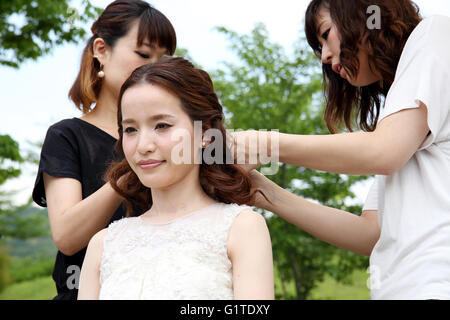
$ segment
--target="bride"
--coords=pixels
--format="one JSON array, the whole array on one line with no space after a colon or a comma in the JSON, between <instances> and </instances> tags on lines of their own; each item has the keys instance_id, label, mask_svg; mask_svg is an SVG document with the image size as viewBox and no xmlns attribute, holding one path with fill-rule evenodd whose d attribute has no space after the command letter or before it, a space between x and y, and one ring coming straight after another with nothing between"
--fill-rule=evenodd
<instances>
[{"instance_id":1,"label":"bride","mask_svg":"<svg viewBox=\"0 0 450 320\"><path fill-rule=\"evenodd\" d=\"M270 236L263 216L240 204L251 203L258 190L252 189L251 181L247 173L236 165L219 161L210 165L193 161L196 151L201 157L214 142L204 134L197 149L194 139L194 121L201 121L203 134L209 129L216 129L226 138L223 122L223 112L209 75L182 58L163 57L160 61L138 68L123 85L120 94L118 116L120 138L116 146L125 155L125 160L111 166L106 175L111 184L124 198L129 209L127 218L114 222L106 229L99 232L90 240L80 276L79 299L273 299L273 268ZM141 216L129 217L133 204L144 209L145 213ZM180 145L181 137L184 143L181 152L173 152ZM191 161L178 162L180 156ZM226 147L222 142L223 150L225 155Z\"/></svg>"}]
</instances>

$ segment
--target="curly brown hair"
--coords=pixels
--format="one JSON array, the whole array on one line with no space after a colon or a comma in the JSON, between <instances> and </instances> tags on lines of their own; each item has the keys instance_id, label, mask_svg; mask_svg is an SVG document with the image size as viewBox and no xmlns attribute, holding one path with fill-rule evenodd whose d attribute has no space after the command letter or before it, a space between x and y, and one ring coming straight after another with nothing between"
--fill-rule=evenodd
<instances>
[{"instance_id":1,"label":"curly brown hair","mask_svg":"<svg viewBox=\"0 0 450 320\"><path fill-rule=\"evenodd\" d=\"M180 99L182 108L192 121L201 121L203 133L209 129L216 129L220 131L225 142L227 135L224 125L224 118L223 109L216 94L210 77L207 72L197 68L184 58L163 56L159 61L142 66L135 70L122 86L119 98L118 113L119 139L116 144L116 151L124 157L122 145L123 137L122 114L122 98L126 90L140 84L152 84L167 90ZM227 155L231 154L227 148L227 144L223 143L222 160L212 164L201 163L199 173L200 184L208 196L217 201L228 203L246 204L252 202L257 191L264 195L260 190L252 188L251 180L248 173L237 164L227 164ZM109 181L113 189L126 199L128 217L133 210L142 212L150 209L152 205L151 189L143 185L126 160L112 164L105 174L105 181Z\"/></svg>"},{"instance_id":2,"label":"curly brown hair","mask_svg":"<svg viewBox=\"0 0 450 320\"><path fill-rule=\"evenodd\" d=\"M387 94L394 80L397 67L404 47L411 33L422 19L420 15L418 6L410 0L314 0L308 6L305 19L305 29L308 42L316 55L320 58L322 49L318 39L317 15L322 7L328 9L332 20L341 35L341 50L340 59L341 63L353 77L357 75L359 67L357 55L362 43L364 43L368 52L369 64L383 79L382 83L376 83L363 87L355 87L333 72L331 64L323 64L324 92L326 104L324 118L330 132L335 133L341 128L343 121L348 131L353 131L353 123L355 114L359 119L357 126L364 131L375 131L383 99ZM380 8L382 28L370 30L366 26L368 17L367 10L373 4Z\"/></svg>"}]
</instances>

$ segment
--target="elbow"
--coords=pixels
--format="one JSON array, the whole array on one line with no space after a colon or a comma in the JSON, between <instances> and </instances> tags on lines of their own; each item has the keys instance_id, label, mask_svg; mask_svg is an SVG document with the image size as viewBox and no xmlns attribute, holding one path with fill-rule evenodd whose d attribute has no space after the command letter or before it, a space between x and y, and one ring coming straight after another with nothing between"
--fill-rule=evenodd
<instances>
[{"instance_id":1,"label":"elbow","mask_svg":"<svg viewBox=\"0 0 450 320\"><path fill-rule=\"evenodd\" d=\"M365 256L370 257L376 244L378 241L381 233L379 228L377 226L376 232L374 232L372 236L369 239L366 246L363 249L362 247L362 251L360 254Z\"/></svg>"},{"instance_id":2,"label":"elbow","mask_svg":"<svg viewBox=\"0 0 450 320\"><path fill-rule=\"evenodd\" d=\"M375 248L376 241L373 242L371 241L364 246L350 250L357 254L369 257L371 256L374 246Z\"/></svg>"},{"instance_id":3,"label":"elbow","mask_svg":"<svg viewBox=\"0 0 450 320\"><path fill-rule=\"evenodd\" d=\"M378 168L375 173L377 175L382 175L389 176L393 174L398 171L397 167L392 165L391 163L387 163L387 164L380 166Z\"/></svg>"},{"instance_id":4,"label":"elbow","mask_svg":"<svg viewBox=\"0 0 450 320\"><path fill-rule=\"evenodd\" d=\"M390 152L382 150L383 151L378 152L373 155L372 159L375 159L375 163L373 165L373 174L380 175L384 175L388 176L393 174L400 170L403 167L404 163L397 158L399 157L395 157L395 153Z\"/></svg>"},{"instance_id":5,"label":"elbow","mask_svg":"<svg viewBox=\"0 0 450 320\"><path fill-rule=\"evenodd\" d=\"M380 173L377 174L388 176L392 175L399 171L404 165L404 163L401 163L401 164L397 162L397 163L393 161L388 163L383 166Z\"/></svg>"},{"instance_id":6,"label":"elbow","mask_svg":"<svg viewBox=\"0 0 450 320\"><path fill-rule=\"evenodd\" d=\"M365 249L358 253L358 254L369 257L371 256L373 249L373 247L369 247L371 248L363 248Z\"/></svg>"},{"instance_id":7,"label":"elbow","mask_svg":"<svg viewBox=\"0 0 450 320\"><path fill-rule=\"evenodd\" d=\"M78 252L79 250L72 245L74 244L67 240L68 236L61 234L54 234L53 236L53 240L57 249L65 255L68 256L72 256Z\"/></svg>"}]
</instances>

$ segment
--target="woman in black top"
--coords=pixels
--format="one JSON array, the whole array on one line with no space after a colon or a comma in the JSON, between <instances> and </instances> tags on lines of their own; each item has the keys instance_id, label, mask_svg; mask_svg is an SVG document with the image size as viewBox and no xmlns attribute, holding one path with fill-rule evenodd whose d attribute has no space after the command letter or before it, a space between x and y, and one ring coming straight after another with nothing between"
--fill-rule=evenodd
<instances>
[{"instance_id":1,"label":"woman in black top","mask_svg":"<svg viewBox=\"0 0 450 320\"><path fill-rule=\"evenodd\" d=\"M42 148L39 168L33 192L33 201L42 206L47 206L53 239L58 249L53 275L58 294L54 299L76 300L78 292L78 279L88 243L92 236L113 221L125 217L126 209L121 198L102 177L110 163L120 159L114 148L118 137L117 110L117 100L121 85L136 67L155 61L165 54L172 55L176 47L176 35L170 21L160 12L142 0L118 0L109 5L91 28L93 35L89 40L84 50L79 74L69 94L75 104L83 113L82 117L62 120L49 128ZM135 214L139 214L139 209L135 208Z\"/></svg>"}]
</instances>

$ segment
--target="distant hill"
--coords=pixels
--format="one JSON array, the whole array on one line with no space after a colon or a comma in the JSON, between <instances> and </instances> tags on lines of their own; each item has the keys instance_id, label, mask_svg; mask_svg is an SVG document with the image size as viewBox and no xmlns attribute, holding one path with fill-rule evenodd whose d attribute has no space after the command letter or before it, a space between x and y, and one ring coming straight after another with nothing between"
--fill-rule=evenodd
<instances>
[{"instance_id":1,"label":"distant hill","mask_svg":"<svg viewBox=\"0 0 450 320\"><path fill-rule=\"evenodd\" d=\"M50 234L42 237L29 239L25 240L15 239L9 239L5 240L5 244L11 247L10 255L14 257L22 258L32 256L38 256L44 258L55 258L56 252L57 254L57 249Z\"/></svg>"},{"instance_id":2,"label":"distant hill","mask_svg":"<svg viewBox=\"0 0 450 320\"><path fill-rule=\"evenodd\" d=\"M14 257L22 258L32 256L38 256L44 258L54 258L56 254L57 250L50 233L50 227L48 219L48 213L46 207L45 209L37 208L31 206L26 208L22 208L17 214L21 216L21 218L31 217L34 215L41 215L45 217L43 229L47 231L47 235L31 238L25 240L7 237L2 238L2 243L11 248L10 255Z\"/></svg>"}]
</instances>

